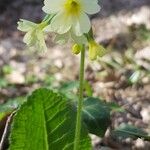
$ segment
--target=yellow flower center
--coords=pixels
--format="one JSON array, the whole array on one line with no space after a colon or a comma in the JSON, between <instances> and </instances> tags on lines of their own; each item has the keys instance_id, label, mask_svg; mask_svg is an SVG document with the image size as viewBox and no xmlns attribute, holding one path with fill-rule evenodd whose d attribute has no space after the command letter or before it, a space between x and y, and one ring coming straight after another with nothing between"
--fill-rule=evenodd
<instances>
[{"instance_id":1,"label":"yellow flower center","mask_svg":"<svg viewBox=\"0 0 150 150\"><path fill-rule=\"evenodd\" d=\"M75 0L66 0L66 2L64 6L65 10L67 14L67 15L71 15L78 16L80 11L80 4Z\"/></svg>"}]
</instances>

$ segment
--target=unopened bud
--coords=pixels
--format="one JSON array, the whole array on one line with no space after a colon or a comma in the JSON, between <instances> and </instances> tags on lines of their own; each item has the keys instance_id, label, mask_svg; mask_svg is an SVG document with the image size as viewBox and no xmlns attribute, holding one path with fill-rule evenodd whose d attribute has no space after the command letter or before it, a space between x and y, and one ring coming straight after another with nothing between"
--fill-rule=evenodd
<instances>
[{"instance_id":1,"label":"unopened bud","mask_svg":"<svg viewBox=\"0 0 150 150\"><path fill-rule=\"evenodd\" d=\"M77 44L74 44L72 48L72 53L77 55L78 54L79 54L82 48L82 46Z\"/></svg>"},{"instance_id":2,"label":"unopened bud","mask_svg":"<svg viewBox=\"0 0 150 150\"><path fill-rule=\"evenodd\" d=\"M104 56L107 52L107 50L101 45L100 45L93 40L92 40L90 41L89 42L89 58L92 60L96 60L98 56L100 57Z\"/></svg>"}]
</instances>

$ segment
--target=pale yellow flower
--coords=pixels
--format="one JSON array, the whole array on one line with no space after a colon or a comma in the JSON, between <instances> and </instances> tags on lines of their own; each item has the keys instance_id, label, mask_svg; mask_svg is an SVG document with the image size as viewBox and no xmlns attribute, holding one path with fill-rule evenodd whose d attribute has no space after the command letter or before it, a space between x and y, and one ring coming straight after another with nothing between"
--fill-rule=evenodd
<instances>
[{"instance_id":1,"label":"pale yellow flower","mask_svg":"<svg viewBox=\"0 0 150 150\"><path fill-rule=\"evenodd\" d=\"M50 25L48 26L46 30L49 31L53 31L59 34L63 34L66 33L71 30L76 36L81 36L85 33L88 33L91 27L91 24L89 18L87 14L93 14L97 13L100 9L100 7L98 4L98 0L45 0L44 3L43 11L47 13L48 14L55 14L55 15L51 21Z\"/></svg>"},{"instance_id":2,"label":"pale yellow flower","mask_svg":"<svg viewBox=\"0 0 150 150\"><path fill-rule=\"evenodd\" d=\"M33 46L39 50L45 51L46 49L47 51L46 43L45 45L44 33L43 29L45 28L46 24L47 23L43 22L39 24L34 23L23 19L21 19L18 23L18 30L25 32L26 32L26 33L23 40L25 44L26 43L28 46L32 47L30 46Z\"/></svg>"},{"instance_id":3,"label":"pale yellow flower","mask_svg":"<svg viewBox=\"0 0 150 150\"><path fill-rule=\"evenodd\" d=\"M62 44L66 43L69 39L72 39L74 43L81 44L86 44L87 43L87 39L84 35L80 36L76 36L73 32L69 31L70 32L67 32L63 34L57 34L54 41L57 43Z\"/></svg>"},{"instance_id":4,"label":"pale yellow flower","mask_svg":"<svg viewBox=\"0 0 150 150\"><path fill-rule=\"evenodd\" d=\"M93 40L90 40L89 43L89 58L92 60L96 60L98 56L100 57L104 56L107 52L107 50L101 45L97 43Z\"/></svg>"}]
</instances>

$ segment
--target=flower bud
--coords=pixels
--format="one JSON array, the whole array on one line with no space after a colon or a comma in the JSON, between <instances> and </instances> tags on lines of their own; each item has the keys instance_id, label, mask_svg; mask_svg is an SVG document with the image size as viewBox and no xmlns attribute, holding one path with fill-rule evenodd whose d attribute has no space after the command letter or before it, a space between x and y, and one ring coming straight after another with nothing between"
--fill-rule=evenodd
<instances>
[{"instance_id":1,"label":"flower bud","mask_svg":"<svg viewBox=\"0 0 150 150\"><path fill-rule=\"evenodd\" d=\"M77 44L74 44L72 48L72 53L77 55L78 54L79 54L82 48L82 46Z\"/></svg>"},{"instance_id":2,"label":"flower bud","mask_svg":"<svg viewBox=\"0 0 150 150\"><path fill-rule=\"evenodd\" d=\"M104 56L107 52L105 48L97 43L93 40L90 40L89 43L89 58L92 60L96 60L98 56L100 57Z\"/></svg>"}]
</instances>

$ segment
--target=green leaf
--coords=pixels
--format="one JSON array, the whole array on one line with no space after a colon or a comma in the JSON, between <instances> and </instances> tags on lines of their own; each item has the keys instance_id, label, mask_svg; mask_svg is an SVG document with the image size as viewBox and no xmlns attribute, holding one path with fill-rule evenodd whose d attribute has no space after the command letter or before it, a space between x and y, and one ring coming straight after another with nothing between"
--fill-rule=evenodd
<instances>
[{"instance_id":1,"label":"green leaf","mask_svg":"<svg viewBox=\"0 0 150 150\"><path fill-rule=\"evenodd\" d=\"M17 108L26 101L26 98L24 97L19 97L14 99L10 99L5 103L0 105L0 113L3 112L7 111L11 111Z\"/></svg>"},{"instance_id":2,"label":"green leaf","mask_svg":"<svg viewBox=\"0 0 150 150\"><path fill-rule=\"evenodd\" d=\"M65 95L67 98L75 101L78 99L77 92L79 88L79 82L77 81L69 81L71 82L66 82L61 85L58 89L58 91ZM84 87L85 95L88 95L86 96L91 97L93 94L93 90L91 86L88 82L88 81L85 80L84 83Z\"/></svg>"},{"instance_id":3,"label":"green leaf","mask_svg":"<svg viewBox=\"0 0 150 150\"><path fill-rule=\"evenodd\" d=\"M132 74L128 80L129 80L129 83L134 84L139 82L141 75L141 71L138 70L136 71Z\"/></svg>"},{"instance_id":4,"label":"green leaf","mask_svg":"<svg viewBox=\"0 0 150 150\"><path fill-rule=\"evenodd\" d=\"M82 112L83 116L83 120L85 123L90 133L94 134L98 136L103 137L107 129L110 124L110 110L108 106L104 102L97 98L90 97L86 99L85 98L84 104Z\"/></svg>"},{"instance_id":5,"label":"green leaf","mask_svg":"<svg viewBox=\"0 0 150 150\"><path fill-rule=\"evenodd\" d=\"M79 82L77 81L72 81L64 83L63 83L59 89L61 92L66 92L79 88Z\"/></svg>"},{"instance_id":6,"label":"green leaf","mask_svg":"<svg viewBox=\"0 0 150 150\"><path fill-rule=\"evenodd\" d=\"M8 113L7 112L3 113L5 112L1 112L0 115L0 122Z\"/></svg>"},{"instance_id":7,"label":"green leaf","mask_svg":"<svg viewBox=\"0 0 150 150\"><path fill-rule=\"evenodd\" d=\"M88 97L91 97L93 94L93 90L91 86L88 81L85 81L84 84L85 91Z\"/></svg>"},{"instance_id":8,"label":"green leaf","mask_svg":"<svg viewBox=\"0 0 150 150\"><path fill-rule=\"evenodd\" d=\"M132 125L125 124L121 124L118 128L113 131L113 136L114 136L118 137L122 139L129 138L137 139L138 138L145 138L143 139L147 140L149 139L150 141L150 138L144 130L143 132L143 130Z\"/></svg>"},{"instance_id":9,"label":"green leaf","mask_svg":"<svg viewBox=\"0 0 150 150\"><path fill-rule=\"evenodd\" d=\"M8 86L9 83L8 82L5 78L0 78L0 88L4 88Z\"/></svg>"},{"instance_id":10,"label":"green leaf","mask_svg":"<svg viewBox=\"0 0 150 150\"><path fill-rule=\"evenodd\" d=\"M125 109L124 109L116 103L112 102L108 103L105 104L110 108L112 112L125 112Z\"/></svg>"},{"instance_id":11,"label":"green leaf","mask_svg":"<svg viewBox=\"0 0 150 150\"><path fill-rule=\"evenodd\" d=\"M2 117L4 117L10 113L14 110L18 108L19 106L25 102L26 98L24 97L21 97L17 98L8 100L6 103L0 105L0 120L4 118Z\"/></svg>"},{"instance_id":12,"label":"green leaf","mask_svg":"<svg viewBox=\"0 0 150 150\"><path fill-rule=\"evenodd\" d=\"M23 104L17 113L14 118L13 123L11 130L10 141L10 149L8 150L73 150L75 127L76 113L72 110L71 106L65 98L58 94L46 89L40 89L33 92L33 93L28 99L26 103ZM89 137L87 132L85 128L82 128L80 146L80 150L91 150L91 145Z\"/></svg>"},{"instance_id":13,"label":"green leaf","mask_svg":"<svg viewBox=\"0 0 150 150\"><path fill-rule=\"evenodd\" d=\"M3 74L7 75L5 74L10 74L13 70L13 68L9 65L4 65L2 68L2 69Z\"/></svg>"},{"instance_id":14,"label":"green leaf","mask_svg":"<svg viewBox=\"0 0 150 150\"><path fill-rule=\"evenodd\" d=\"M61 85L58 89L58 91L65 95L68 99L75 100L79 99L78 98L77 93L76 95L77 90L79 87L79 82L77 81L69 81L71 82L66 82Z\"/></svg>"}]
</instances>

